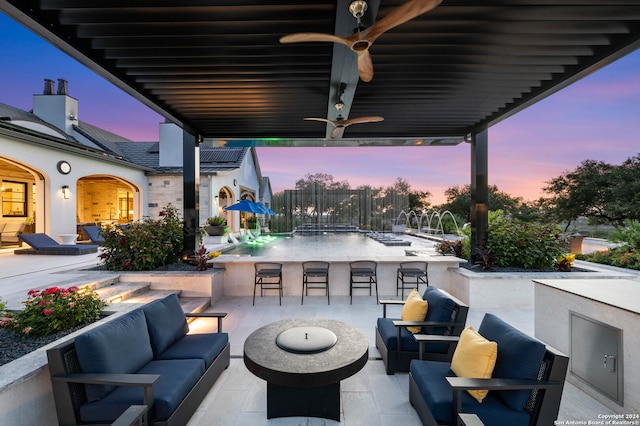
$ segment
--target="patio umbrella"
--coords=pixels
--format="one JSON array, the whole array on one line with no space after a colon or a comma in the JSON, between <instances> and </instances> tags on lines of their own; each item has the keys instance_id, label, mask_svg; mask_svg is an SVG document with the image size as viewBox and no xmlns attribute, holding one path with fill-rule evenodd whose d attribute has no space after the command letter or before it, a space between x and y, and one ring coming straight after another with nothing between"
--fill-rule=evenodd
<instances>
[{"instance_id":1,"label":"patio umbrella","mask_svg":"<svg viewBox=\"0 0 640 426\"><path fill-rule=\"evenodd\" d=\"M276 213L261 202L257 202L255 203L261 211L260 214L273 215L277 214Z\"/></svg>"},{"instance_id":2,"label":"patio umbrella","mask_svg":"<svg viewBox=\"0 0 640 426\"><path fill-rule=\"evenodd\" d=\"M235 210L243 212L249 212L253 213L264 214L260 208L254 202L244 199L230 206L223 208L226 210Z\"/></svg>"}]
</instances>

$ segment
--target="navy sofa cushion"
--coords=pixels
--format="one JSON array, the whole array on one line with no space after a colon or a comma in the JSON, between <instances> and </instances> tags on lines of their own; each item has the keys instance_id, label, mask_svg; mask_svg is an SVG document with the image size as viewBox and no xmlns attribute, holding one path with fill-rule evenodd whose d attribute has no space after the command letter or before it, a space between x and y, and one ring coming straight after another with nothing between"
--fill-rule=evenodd
<instances>
[{"instance_id":1,"label":"navy sofa cushion","mask_svg":"<svg viewBox=\"0 0 640 426\"><path fill-rule=\"evenodd\" d=\"M543 343L519 331L493 314L486 314L478 330L480 334L489 340L494 341L498 344L498 355L492 377L520 379L536 379L545 354L546 348ZM524 410L525 405L531 394L531 390L523 390L519 391L499 391L495 393L513 410Z\"/></svg>"},{"instance_id":2,"label":"navy sofa cushion","mask_svg":"<svg viewBox=\"0 0 640 426\"><path fill-rule=\"evenodd\" d=\"M434 417L439 423L448 424L455 424L453 417L453 392L445 377L456 377L450 369L450 363L414 360L410 364L410 372L422 396ZM464 390L461 394L462 402L462 412L473 413L477 414L484 424L495 426L529 426L530 415L524 411L513 410L503 403L500 397L491 391L480 404Z\"/></svg>"},{"instance_id":3,"label":"navy sofa cushion","mask_svg":"<svg viewBox=\"0 0 640 426\"><path fill-rule=\"evenodd\" d=\"M188 326L185 315L178 298L176 294L171 294L165 298L151 303L142 308L147 319L148 330L154 355L156 356L162 353L175 342L184 336L188 331Z\"/></svg>"},{"instance_id":4,"label":"navy sofa cushion","mask_svg":"<svg viewBox=\"0 0 640 426\"><path fill-rule=\"evenodd\" d=\"M205 368L208 368L225 347L228 342L228 333L208 333L206 334L198 334L186 335L174 343L166 350L156 357L156 359L185 359L196 358L204 360L205 364Z\"/></svg>"},{"instance_id":5,"label":"navy sofa cushion","mask_svg":"<svg viewBox=\"0 0 640 426\"><path fill-rule=\"evenodd\" d=\"M82 334L75 339L75 346L81 370L85 373L134 373L154 358L147 329L147 324L144 313L140 310L136 310L119 318L113 320L97 328ZM88 401L96 401L112 390L114 386L98 385L85 385Z\"/></svg>"},{"instance_id":6,"label":"navy sofa cushion","mask_svg":"<svg viewBox=\"0 0 640 426\"><path fill-rule=\"evenodd\" d=\"M138 371L139 374L159 374L160 377L153 387L154 391L154 402L150 415L154 421L167 419L173 412L201 377L205 370L204 361L200 359L186 359L182 360L163 360L151 361ZM112 422L131 405L143 403L143 387L122 386L116 389L100 400L83 404L80 408L80 416L83 422Z\"/></svg>"}]
</instances>

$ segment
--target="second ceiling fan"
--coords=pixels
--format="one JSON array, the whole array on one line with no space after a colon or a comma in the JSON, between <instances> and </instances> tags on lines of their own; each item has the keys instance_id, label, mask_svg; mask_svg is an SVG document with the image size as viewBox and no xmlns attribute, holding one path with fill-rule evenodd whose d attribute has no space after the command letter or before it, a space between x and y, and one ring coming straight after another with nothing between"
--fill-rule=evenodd
<instances>
[{"instance_id":1,"label":"second ceiling fan","mask_svg":"<svg viewBox=\"0 0 640 426\"><path fill-rule=\"evenodd\" d=\"M410 0L395 9L371 27L361 30L361 19L367 8L367 1L357 0L351 3L349 10L357 20L357 28L355 33L349 36L339 36L331 34L315 33L295 33L280 38L280 43L315 42L334 42L344 44L357 54L358 60L358 69L361 80L368 82L373 79L373 64L368 50L377 38L387 31L433 9L439 5L442 0Z\"/></svg>"},{"instance_id":2,"label":"second ceiling fan","mask_svg":"<svg viewBox=\"0 0 640 426\"><path fill-rule=\"evenodd\" d=\"M334 106L338 112L338 116L333 120L322 118L304 118L304 120L325 122L332 125L333 129L330 136L333 139L337 138L341 129L345 128L353 124L360 124L384 121L384 118L379 116L368 116L350 119L343 119L341 112L345 107L342 97L346 89L346 83L341 83L338 90L337 101Z\"/></svg>"}]
</instances>

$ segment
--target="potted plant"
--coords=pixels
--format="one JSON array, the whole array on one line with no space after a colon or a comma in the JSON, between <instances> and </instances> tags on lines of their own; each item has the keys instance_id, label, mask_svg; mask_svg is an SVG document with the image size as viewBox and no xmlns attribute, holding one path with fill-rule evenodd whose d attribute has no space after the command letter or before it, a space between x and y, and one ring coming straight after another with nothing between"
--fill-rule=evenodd
<instances>
[{"instance_id":1,"label":"potted plant","mask_svg":"<svg viewBox=\"0 0 640 426\"><path fill-rule=\"evenodd\" d=\"M206 222L206 231L209 236L220 236L226 234L227 228L225 225L226 219L220 216L214 216L208 218Z\"/></svg>"}]
</instances>

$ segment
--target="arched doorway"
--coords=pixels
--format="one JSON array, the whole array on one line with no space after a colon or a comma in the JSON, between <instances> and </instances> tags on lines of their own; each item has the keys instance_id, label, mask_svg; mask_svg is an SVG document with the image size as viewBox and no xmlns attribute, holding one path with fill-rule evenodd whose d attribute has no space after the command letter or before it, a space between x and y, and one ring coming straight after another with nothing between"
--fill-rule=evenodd
<instances>
[{"instance_id":1,"label":"arched doorway","mask_svg":"<svg viewBox=\"0 0 640 426\"><path fill-rule=\"evenodd\" d=\"M133 184L113 176L94 175L81 178L77 182L77 223L82 224L123 224L138 219L140 215L140 191Z\"/></svg>"}]
</instances>

